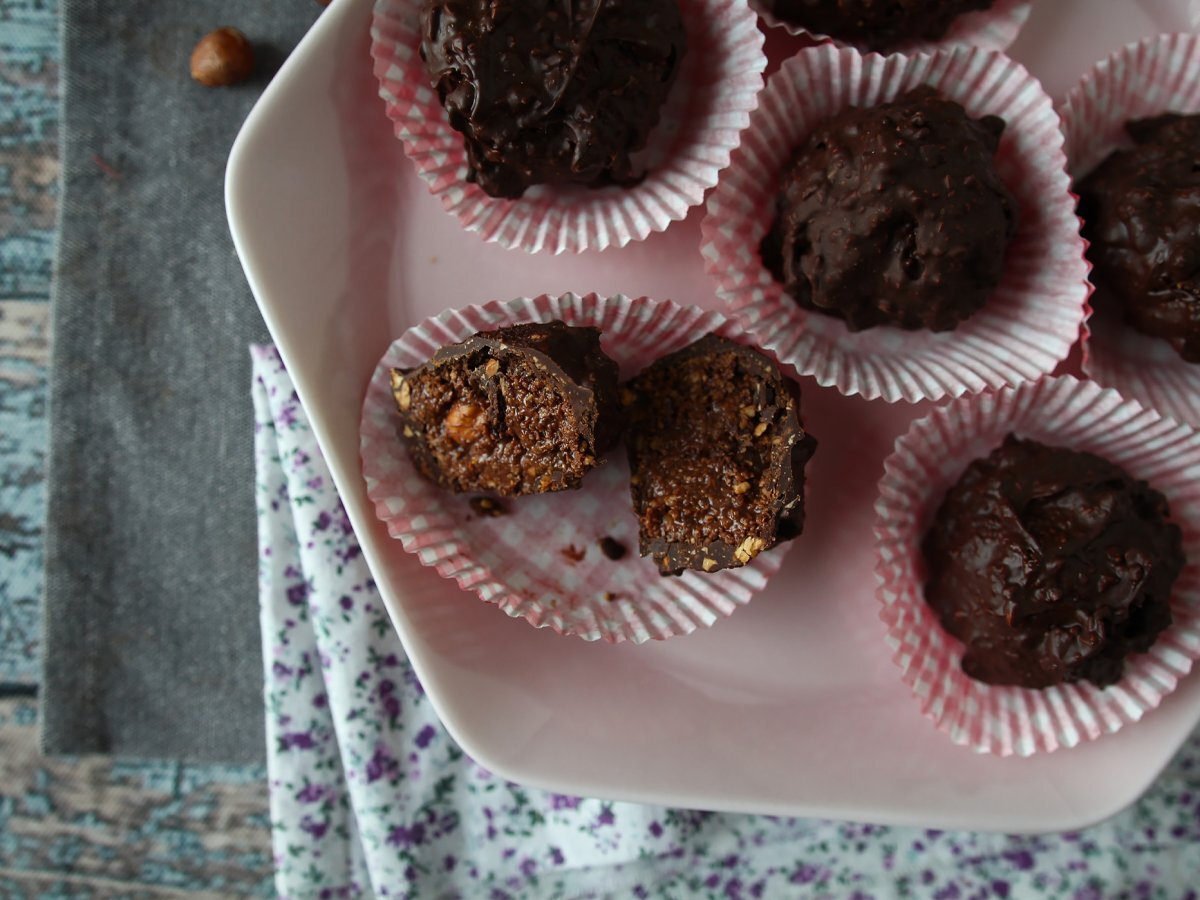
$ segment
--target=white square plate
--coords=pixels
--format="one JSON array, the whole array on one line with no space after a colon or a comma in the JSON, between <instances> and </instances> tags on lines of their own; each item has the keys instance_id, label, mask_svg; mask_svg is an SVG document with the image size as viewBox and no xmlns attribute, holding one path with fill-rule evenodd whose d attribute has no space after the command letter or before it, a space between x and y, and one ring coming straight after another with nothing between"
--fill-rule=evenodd
<instances>
[{"instance_id":1,"label":"white square plate","mask_svg":"<svg viewBox=\"0 0 1200 900\"><path fill-rule=\"evenodd\" d=\"M639 646L592 645L531 628L436 577L388 537L366 497L358 456L358 419L368 377L389 342L416 321L449 307L547 292L617 292L716 306L698 254L698 211L665 233L618 251L559 257L505 251L463 232L416 178L379 101L368 50L372 0L335 0L281 70L247 121L232 151L225 190L234 240L259 306L293 378L397 630L442 721L468 754L506 779L555 791L705 809L826 817L928 826L1031 832L1079 827L1107 817L1141 795L1200 719L1200 679L1193 674L1157 711L1120 733L1071 750L1025 759L985 757L955 746L922 717L889 658L873 592L871 510L882 459L914 409L845 399L810 382L804 386L806 420L822 445L814 462L808 525L769 590L736 615L692 636ZM1185 0L1106 3L1103 17L1089 0L1043 0L1012 51L1058 96L1090 63L1128 40L1189 25Z\"/></svg>"}]
</instances>

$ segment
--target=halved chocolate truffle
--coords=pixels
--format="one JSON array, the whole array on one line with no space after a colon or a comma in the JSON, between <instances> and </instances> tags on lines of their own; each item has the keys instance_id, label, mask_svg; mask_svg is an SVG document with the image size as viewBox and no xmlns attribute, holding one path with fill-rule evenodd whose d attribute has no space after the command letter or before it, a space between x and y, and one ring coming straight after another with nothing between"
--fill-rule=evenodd
<instances>
[{"instance_id":1,"label":"halved chocolate truffle","mask_svg":"<svg viewBox=\"0 0 1200 900\"><path fill-rule=\"evenodd\" d=\"M1146 651L1171 621L1169 603L1172 586L1185 565L1179 528L1168 521L1169 509L1165 497L1117 466L1093 454L1052 447L1010 436L1000 448L971 464L947 494L923 543L928 575L925 597L947 631L966 645L961 667L968 676L987 683L1039 688L1085 679L1103 687L1120 680L1127 655Z\"/></svg>"},{"instance_id":2,"label":"halved chocolate truffle","mask_svg":"<svg viewBox=\"0 0 1200 900\"><path fill-rule=\"evenodd\" d=\"M816 33L879 50L887 49L899 43L916 40L935 41L943 37L954 20L961 14L990 8L995 0L772 0L772 9L778 17Z\"/></svg>"},{"instance_id":3,"label":"halved chocolate truffle","mask_svg":"<svg viewBox=\"0 0 1200 900\"><path fill-rule=\"evenodd\" d=\"M630 156L644 147L677 74L687 45L678 0L428 0L423 12L421 53L452 127L463 134L472 178L490 197L519 198L529 186L542 183L574 183L591 186L633 184L642 176Z\"/></svg>"},{"instance_id":4,"label":"halved chocolate truffle","mask_svg":"<svg viewBox=\"0 0 1200 900\"><path fill-rule=\"evenodd\" d=\"M1165 114L1154 118L1132 121L1125 126L1135 146L1113 152L1078 186L1084 237L1091 243L1086 253L1093 266L1091 277L1097 288L1096 305L1101 314L1110 306L1139 332L1169 341L1187 362L1200 364L1200 115Z\"/></svg>"},{"instance_id":5,"label":"halved chocolate truffle","mask_svg":"<svg viewBox=\"0 0 1200 900\"><path fill-rule=\"evenodd\" d=\"M981 309L1002 279L1007 244L1017 230L1018 204L995 170L994 157L1006 123L995 115L973 120L958 103L942 98L931 87L921 87L881 106L849 109L819 124L802 145L783 177L774 224L762 244L763 261L789 295L804 307L842 318L853 332L884 324L908 329L951 330Z\"/></svg>"},{"instance_id":6,"label":"halved chocolate truffle","mask_svg":"<svg viewBox=\"0 0 1200 900\"><path fill-rule=\"evenodd\" d=\"M442 348L426 364L410 370L392 369L392 386L402 438L421 475L454 492L490 492L504 497L578 488L583 477L619 437L621 414L617 397L618 367L601 349L598 328L568 326L559 320L542 324L523 324L477 334L463 342Z\"/></svg>"},{"instance_id":7,"label":"halved chocolate truffle","mask_svg":"<svg viewBox=\"0 0 1200 900\"><path fill-rule=\"evenodd\" d=\"M664 574L678 574L687 568L707 572L745 565L761 552L800 534L804 519L804 468L817 443L802 427L799 387L759 352L712 334L653 363L621 392L628 414L627 442L634 509L639 520L640 554L652 557Z\"/></svg>"}]
</instances>

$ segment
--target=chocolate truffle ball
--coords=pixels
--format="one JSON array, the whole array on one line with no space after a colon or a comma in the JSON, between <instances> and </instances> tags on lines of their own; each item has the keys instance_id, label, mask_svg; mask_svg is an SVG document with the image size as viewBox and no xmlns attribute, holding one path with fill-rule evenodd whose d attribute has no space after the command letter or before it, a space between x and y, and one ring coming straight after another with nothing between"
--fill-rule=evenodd
<instances>
[{"instance_id":1,"label":"chocolate truffle ball","mask_svg":"<svg viewBox=\"0 0 1200 900\"><path fill-rule=\"evenodd\" d=\"M842 318L852 332L886 324L906 329L952 330L982 308L1001 280L1007 244L1017 229L1018 204L995 170L993 160L1005 123L994 115L972 120L956 102L941 98L932 88L920 87L887 104L866 108L851 108L821 123L808 137L783 175L775 220L761 247L764 263L800 306Z\"/></svg>"},{"instance_id":2,"label":"chocolate truffle ball","mask_svg":"<svg viewBox=\"0 0 1200 900\"><path fill-rule=\"evenodd\" d=\"M1139 332L1169 341L1187 362L1200 363L1200 115L1167 115L1129 122L1125 127L1135 146L1112 153L1077 187L1085 235L1090 244L1087 254L1093 266L1092 279L1097 288L1096 304L1101 313L1111 310Z\"/></svg>"},{"instance_id":3,"label":"chocolate truffle ball","mask_svg":"<svg viewBox=\"0 0 1200 900\"><path fill-rule=\"evenodd\" d=\"M1101 457L1009 437L998 450L972 463L947 494L923 543L928 572L925 598L947 631L966 645L962 668L969 677L992 684L1039 688L1086 679L1101 687L1119 681L1127 655L1146 651L1171 621L1169 601L1173 584L1185 565L1179 528L1168 521L1168 501L1159 493Z\"/></svg>"},{"instance_id":4,"label":"chocolate truffle ball","mask_svg":"<svg viewBox=\"0 0 1200 900\"><path fill-rule=\"evenodd\" d=\"M640 553L652 557L664 574L678 574L687 569L709 572L746 565L761 552L798 535L803 528L804 467L816 448L814 439L802 428L799 387L762 354L724 338L710 335L653 363L622 391L629 419L627 439L634 510L638 518Z\"/></svg>"},{"instance_id":5,"label":"chocolate truffle ball","mask_svg":"<svg viewBox=\"0 0 1200 900\"><path fill-rule=\"evenodd\" d=\"M410 370L392 369L392 386L401 436L420 474L454 492L488 492L505 497L578 488L583 477L619 438L621 415L617 393L618 367L601 349L597 328L570 327L558 320L542 324L523 324L477 334L463 342L442 348L426 364Z\"/></svg>"},{"instance_id":6,"label":"chocolate truffle ball","mask_svg":"<svg viewBox=\"0 0 1200 900\"><path fill-rule=\"evenodd\" d=\"M472 178L490 197L519 198L529 186L544 183L575 183L590 186L631 185L642 177L630 155L644 147L677 74L687 45L678 0L428 0L423 12L421 53L452 127L463 134Z\"/></svg>"},{"instance_id":7,"label":"chocolate truffle ball","mask_svg":"<svg viewBox=\"0 0 1200 900\"><path fill-rule=\"evenodd\" d=\"M778 17L816 33L877 50L883 50L907 41L934 41L943 37L955 18L964 13L990 8L994 0L773 0L773 10Z\"/></svg>"}]
</instances>

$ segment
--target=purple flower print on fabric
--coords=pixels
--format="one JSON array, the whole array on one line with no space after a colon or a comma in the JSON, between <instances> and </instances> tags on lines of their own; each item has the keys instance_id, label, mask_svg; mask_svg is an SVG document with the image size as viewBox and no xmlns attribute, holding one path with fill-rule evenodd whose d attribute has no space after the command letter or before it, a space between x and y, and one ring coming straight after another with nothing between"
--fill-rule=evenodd
<instances>
[{"instance_id":1,"label":"purple flower print on fabric","mask_svg":"<svg viewBox=\"0 0 1200 900\"><path fill-rule=\"evenodd\" d=\"M1193 738L1143 801L1106 823L1078 833L1030 838L666 809L552 794L507 783L468 760L441 726L392 630L290 381L273 349L254 349L260 592L276 886L281 897L546 898L971 898L1194 898L1200 874L1200 739Z\"/></svg>"}]
</instances>

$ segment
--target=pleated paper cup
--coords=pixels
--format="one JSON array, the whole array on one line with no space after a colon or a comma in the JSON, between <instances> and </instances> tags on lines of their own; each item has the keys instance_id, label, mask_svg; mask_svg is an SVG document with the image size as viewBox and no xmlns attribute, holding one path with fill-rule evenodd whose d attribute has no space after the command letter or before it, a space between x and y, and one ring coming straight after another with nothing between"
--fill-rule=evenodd
<instances>
[{"instance_id":1,"label":"pleated paper cup","mask_svg":"<svg viewBox=\"0 0 1200 900\"><path fill-rule=\"evenodd\" d=\"M958 45L966 45L992 50L1006 50L1015 40L1029 16L1032 6L1031 0L996 0L989 9L966 13L957 17L942 38L935 41L912 41L902 43L889 50L893 52L913 53L930 52ZM772 0L750 0L750 4L768 26L785 30L793 36L804 37L820 42L830 42L867 52L871 49L864 45L840 40L805 28L780 18L774 13Z\"/></svg>"},{"instance_id":2,"label":"pleated paper cup","mask_svg":"<svg viewBox=\"0 0 1200 900\"><path fill-rule=\"evenodd\" d=\"M1200 114L1200 36L1172 33L1127 46L1093 67L1065 97L1060 107L1069 174L1077 181L1088 175L1111 151L1133 145L1125 132L1125 122L1171 112ZM1168 342L1141 334L1120 321L1118 316L1097 315L1089 323L1084 370L1088 376L1171 416L1200 427L1200 364L1186 363Z\"/></svg>"},{"instance_id":3,"label":"pleated paper cup","mask_svg":"<svg viewBox=\"0 0 1200 900\"><path fill-rule=\"evenodd\" d=\"M1040 84L1019 64L998 53L970 48L947 49L932 55L883 56L826 45L802 50L771 77L732 163L708 201L702 228L702 251L708 271L728 309L761 345L798 370L843 393L891 402L933 400L1015 385L1048 374L1067 356L1086 317L1089 287L1074 199L1070 194L1058 117ZM836 317L803 309L787 295L762 262L758 247L774 219L781 174L816 124L849 107L879 105L921 85L931 85L974 117L995 114L1007 122L995 160L998 173L1020 204L1020 225L1008 248L1003 279L983 309L952 332L907 331L885 326L853 333Z\"/></svg>"},{"instance_id":4,"label":"pleated paper cup","mask_svg":"<svg viewBox=\"0 0 1200 900\"><path fill-rule=\"evenodd\" d=\"M420 56L420 13L424 0L377 0L371 32L374 68L393 128L422 179L465 229L508 248L559 253L619 247L665 229L702 202L706 191L715 185L755 107L767 61L756 17L743 0L679 0L689 44L681 69L647 145L637 156L646 165L646 177L635 186L592 188L568 185L538 185L516 200L491 198L477 185L467 181L468 165L462 134L452 130Z\"/></svg>"},{"instance_id":5,"label":"pleated paper cup","mask_svg":"<svg viewBox=\"0 0 1200 900\"><path fill-rule=\"evenodd\" d=\"M897 665L924 713L957 744L990 754L1026 756L1072 746L1116 731L1157 707L1191 669L1200 652L1200 433L1097 384L1065 377L955 401L915 422L886 461L876 504L877 576L881 615ZM1082 681L1039 690L985 684L968 677L961 669L963 644L945 632L924 598L925 568L921 544L945 495L970 463L991 453L1010 433L1051 445L1094 453L1116 464L1167 496L1173 521L1182 528L1187 565L1175 583L1171 600L1173 622L1146 653L1128 656L1121 681L1104 689Z\"/></svg>"},{"instance_id":6,"label":"pleated paper cup","mask_svg":"<svg viewBox=\"0 0 1200 900\"><path fill-rule=\"evenodd\" d=\"M609 642L661 640L709 626L749 602L780 568L788 542L762 553L744 567L703 574L688 571L678 577L663 577L653 561L638 556L638 530L629 488L629 470L623 445L609 451L606 460L585 476L580 490L503 499L505 514L494 517L475 515L468 495L450 493L420 477L399 439L388 370L422 365L442 346L514 323L561 320L570 325L599 327L603 350L619 364L623 381L656 359L713 332L744 342L744 334L720 313L644 298L566 294L556 298L546 295L449 311L413 327L393 343L375 370L363 404L360 450L368 494L390 534L423 563L511 615L562 634ZM613 538L629 551L622 559L612 561L598 546L602 538Z\"/></svg>"}]
</instances>

